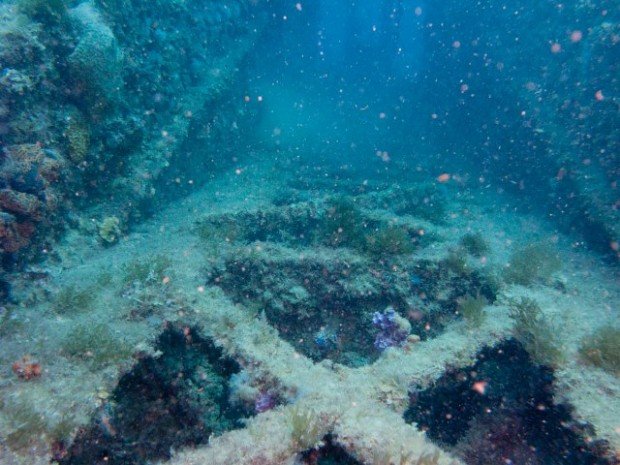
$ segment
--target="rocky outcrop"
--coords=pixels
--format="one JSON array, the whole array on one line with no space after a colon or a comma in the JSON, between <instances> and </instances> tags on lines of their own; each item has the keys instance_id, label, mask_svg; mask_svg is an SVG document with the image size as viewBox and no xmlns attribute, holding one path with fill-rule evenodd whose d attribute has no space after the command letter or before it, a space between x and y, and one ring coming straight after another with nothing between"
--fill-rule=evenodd
<instances>
[{"instance_id":1,"label":"rocky outcrop","mask_svg":"<svg viewBox=\"0 0 620 465\"><path fill-rule=\"evenodd\" d=\"M191 175L188 166L207 175L192 179L191 187L199 186L235 148L247 119L242 99L230 95L243 61L268 21L264 4L243 0L225 0L203 4L162 0L153 3L91 0L75 4L59 0L49 4L32 0L0 5L0 143L5 147L0 198L2 217L2 254L17 253L18 260L37 237L49 242L50 234L39 234L44 224L49 232L62 229L71 216L73 225L84 224L80 217L94 218L97 223L110 216L119 218L119 231L127 231L133 223L150 214L156 204L184 195ZM54 163L64 168L55 170L53 195L41 170ZM71 198L70 215L56 215L56 200ZM24 147L33 148L25 160L15 154L29 152ZM37 164L33 172L28 171L27 163ZM184 158L191 152L191 163Z\"/></svg>"},{"instance_id":2,"label":"rocky outcrop","mask_svg":"<svg viewBox=\"0 0 620 465\"><path fill-rule=\"evenodd\" d=\"M65 162L58 154L50 150L43 150L40 145L23 144L5 148L0 164L0 253L11 254L21 251L31 244L38 234L48 231L58 223L63 188L57 184L62 175ZM38 250L31 250L26 254L31 257L36 256ZM50 239L44 236L39 238L43 243Z\"/></svg>"}]
</instances>

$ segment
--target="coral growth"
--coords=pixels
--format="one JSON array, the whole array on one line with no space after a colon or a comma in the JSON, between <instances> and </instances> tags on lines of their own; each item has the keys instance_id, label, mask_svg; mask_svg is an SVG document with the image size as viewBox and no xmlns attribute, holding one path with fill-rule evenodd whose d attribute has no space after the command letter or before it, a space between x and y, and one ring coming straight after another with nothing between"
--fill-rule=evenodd
<instances>
[{"instance_id":1,"label":"coral growth","mask_svg":"<svg viewBox=\"0 0 620 465\"><path fill-rule=\"evenodd\" d=\"M219 242L236 243L244 240L244 235L240 224L233 219L228 221L224 218L221 218L220 221L215 222L203 221L197 224L194 230L199 237L204 241L208 243L214 242L221 243Z\"/></svg>"},{"instance_id":2,"label":"coral growth","mask_svg":"<svg viewBox=\"0 0 620 465\"><path fill-rule=\"evenodd\" d=\"M11 367L14 374L20 379L25 381L29 381L35 378L41 377L42 371L41 364L33 360L31 360L29 356L24 356L21 360L14 362Z\"/></svg>"},{"instance_id":3,"label":"coral growth","mask_svg":"<svg viewBox=\"0 0 620 465\"><path fill-rule=\"evenodd\" d=\"M10 69L5 69L0 77L0 88L2 89L2 93L15 94L22 96L28 91L32 90L33 86L33 83L29 76L17 70L8 68Z\"/></svg>"},{"instance_id":4,"label":"coral growth","mask_svg":"<svg viewBox=\"0 0 620 465\"><path fill-rule=\"evenodd\" d=\"M276 407L278 402L277 397L274 393L269 391L265 391L260 393L255 400L254 410L258 413L262 413L272 409Z\"/></svg>"},{"instance_id":5,"label":"coral growth","mask_svg":"<svg viewBox=\"0 0 620 465\"><path fill-rule=\"evenodd\" d=\"M69 157L74 164L79 164L85 161L91 144L90 137L90 131L84 117L76 110L76 111L66 118L67 122L66 128L64 132L67 142L67 146Z\"/></svg>"},{"instance_id":6,"label":"coral growth","mask_svg":"<svg viewBox=\"0 0 620 465\"><path fill-rule=\"evenodd\" d=\"M291 396L285 395L282 388L276 380L262 372L245 369L232 375L229 382L229 400L234 406L248 415L254 415L258 413L263 413L287 402L286 398Z\"/></svg>"},{"instance_id":7,"label":"coral growth","mask_svg":"<svg viewBox=\"0 0 620 465\"><path fill-rule=\"evenodd\" d=\"M329 224L336 217L361 218L361 213L350 198L344 207L339 201L337 209L329 199L324 206L314 201L283 206L245 210L237 214L210 214L198 222L196 231L206 243L215 248L222 260L207 267L207 282L222 288L232 298L258 313L263 312L270 323L298 350L315 360L329 359L350 366L361 366L381 355L373 343L379 329L371 325L374 313L389 306L412 315L410 320L420 338L434 337L455 315L458 298L468 294L494 301L498 290L496 283L488 276L474 267L467 267L467 255L459 248L459 265L451 268L445 264L420 259L412 254L384 259L368 253L365 243L354 240L357 246L339 250L316 246L317 241L324 246L325 221ZM394 247L378 247L379 251L397 252L410 226L393 226L387 221L372 220L371 225L378 230L395 228L399 239ZM379 345L394 343L389 334ZM366 210L368 217L377 217L377 211ZM332 209L341 213L328 218ZM368 199L360 196L356 200L362 203ZM404 342L406 334L396 343Z\"/></svg>"},{"instance_id":8,"label":"coral growth","mask_svg":"<svg viewBox=\"0 0 620 465\"><path fill-rule=\"evenodd\" d=\"M0 251L3 253L11 253L16 252L29 244L33 229L30 223L25 223L18 224L15 217L5 212L0 212ZM24 225L27 228L24 230Z\"/></svg>"},{"instance_id":9,"label":"coral growth","mask_svg":"<svg viewBox=\"0 0 620 465\"><path fill-rule=\"evenodd\" d=\"M118 241L121 235L120 220L115 216L108 216L103 219L98 225L98 234L101 241L106 245L110 245Z\"/></svg>"},{"instance_id":10,"label":"coral growth","mask_svg":"<svg viewBox=\"0 0 620 465\"><path fill-rule=\"evenodd\" d=\"M66 58L76 87L82 89L83 96L92 108L103 109L116 102L123 86L122 75L123 57L117 40L109 26L105 23L101 14L90 2L85 2L70 11L69 16L72 24L78 35L78 42L72 53Z\"/></svg>"},{"instance_id":11,"label":"coral growth","mask_svg":"<svg viewBox=\"0 0 620 465\"><path fill-rule=\"evenodd\" d=\"M243 131L230 131L247 118L238 99L217 98L233 85L241 61L266 21L253 16L253 21L233 23L250 14L247 0L202 5L173 1L157 2L157 8L138 2L47 0L17 0L0 3L0 141L4 152L0 158L0 190L9 189L14 192L3 191L0 215L0 254L12 265L20 266L43 250L49 251L64 227L74 225L75 214L56 215L59 205L69 214L79 208L86 217L102 218L112 212L122 221L121 230L128 230L133 221L150 214L155 191L181 193L177 188L169 189L167 175L154 185L162 172L172 169L172 157L185 156L199 146L204 148L192 159L205 168L207 160L217 162L224 147L231 150ZM63 167L62 173L58 169L55 186L42 185L33 170L12 174L18 167L8 167L16 147L34 143L47 158ZM99 239L105 244L117 242L120 233L111 226ZM197 181L194 162L173 167L186 175L192 169L192 180ZM182 143L201 138L201 142L190 150ZM227 40L230 46L225 53L217 44ZM203 182L211 175L211 169L201 169L205 174ZM102 209L102 198L114 207ZM18 217L14 209L34 217Z\"/></svg>"},{"instance_id":12,"label":"coral growth","mask_svg":"<svg viewBox=\"0 0 620 465\"><path fill-rule=\"evenodd\" d=\"M10 253L19 251L30 244L36 232L41 229L45 230L54 223L60 206L59 195L56 190L56 182L59 178L64 165L63 159L54 152L43 150L40 145L24 144L5 148L0 161L0 251Z\"/></svg>"},{"instance_id":13,"label":"coral growth","mask_svg":"<svg viewBox=\"0 0 620 465\"><path fill-rule=\"evenodd\" d=\"M37 82L25 69L36 65L45 53L45 47L39 39L40 28L40 24L31 22L23 15L18 14L12 15L0 22L0 57L5 67L4 73L11 73L16 72L19 76L23 76L23 80L27 80L31 83ZM2 94L6 93L12 93L10 89L3 89Z\"/></svg>"},{"instance_id":14,"label":"coral growth","mask_svg":"<svg viewBox=\"0 0 620 465\"><path fill-rule=\"evenodd\" d=\"M43 206L41 201L35 196L29 193L19 192L6 188L8 189L0 189L0 208L18 217L29 218L34 221L40 221L42 218L42 210Z\"/></svg>"},{"instance_id":15,"label":"coral growth","mask_svg":"<svg viewBox=\"0 0 620 465\"><path fill-rule=\"evenodd\" d=\"M411 288L408 273L369 268L367 262L355 256L328 250L324 253L312 254L271 244L262 244L259 252L253 247L234 248L226 255L222 265L208 270L208 282L219 286L236 300L242 301L252 308L259 308L275 328L300 351L316 360L327 358L349 365L365 364L379 355L373 346L375 332L370 322L374 311L385 308L390 302L399 307L405 306L405 297ZM299 324L301 318L304 322L303 326Z\"/></svg>"},{"instance_id":16,"label":"coral growth","mask_svg":"<svg viewBox=\"0 0 620 465\"><path fill-rule=\"evenodd\" d=\"M372 323L379 331L375 338L374 346L379 350L384 350L390 347L397 347L403 344L407 339L411 331L411 325L408 320L397 314L392 307L388 307L383 313L377 312L373 315Z\"/></svg>"}]
</instances>

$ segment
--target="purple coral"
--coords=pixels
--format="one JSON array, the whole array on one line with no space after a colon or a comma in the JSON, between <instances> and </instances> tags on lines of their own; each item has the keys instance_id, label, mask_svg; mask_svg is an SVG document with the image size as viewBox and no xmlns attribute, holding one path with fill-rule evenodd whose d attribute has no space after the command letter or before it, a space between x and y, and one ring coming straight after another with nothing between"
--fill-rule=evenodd
<instances>
[{"instance_id":1,"label":"purple coral","mask_svg":"<svg viewBox=\"0 0 620 465\"><path fill-rule=\"evenodd\" d=\"M258 413L262 413L269 410L273 409L277 404L277 396L269 391L264 392L260 392L255 401L255 411Z\"/></svg>"},{"instance_id":2,"label":"purple coral","mask_svg":"<svg viewBox=\"0 0 620 465\"><path fill-rule=\"evenodd\" d=\"M379 329L379 331L375 338L374 344L377 349L382 351L390 347L400 346L407 339L409 332L403 325L399 324L398 317L392 306L386 308L383 313L379 312L374 312L372 321L374 326Z\"/></svg>"}]
</instances>

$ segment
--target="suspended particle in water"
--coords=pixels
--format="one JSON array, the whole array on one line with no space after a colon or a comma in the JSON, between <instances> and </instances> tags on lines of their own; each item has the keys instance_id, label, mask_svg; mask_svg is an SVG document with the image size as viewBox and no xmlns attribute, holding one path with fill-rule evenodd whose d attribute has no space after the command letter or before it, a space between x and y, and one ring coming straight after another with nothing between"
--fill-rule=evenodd
<instances>
[{"instance_id":1,"label":"suspended particle in water","mask_svg":"<svg viewBox=\"0 0 620 465\"><path fill-rule=\"evenodd\" d=\"M576 43L580 41L583 37L583 33L580 30L576 30L571 33L570 38L571 42Z\"/></svg>"},{"instance_id":2,"label":"suspended particle in water","mask_svg":"<svg viewBox=\"0 0 620 465\"><path fill-rule=\"evenodd\" d=\"M484 395L488 384L486 381L477 381L479 382L475 382L472 386L472 389L481 395Z\"/></svg>"},{"instance_id":3,"label":"suspended particle in water","mask_svg":"<svg viewBox=\"0 0 620 465\"><path fill-rule=\"evenodd\" d=\"M389 162L390 160L390 156L388 152L386 151L377 150L376 152L376 156L380 158L383 162Z\"/></svg>"},{"instance_id":4,"label":"suspended particle in water","mask_svg":"<svg viewBox=\"0 0 620 465\"><path fill-rule=\"evenodd\" d=\"M551 45L550 49L552 53L556 54L560 52L561 52L561 46L560 44L556 42Z\"/></svg>"}]
</instances>

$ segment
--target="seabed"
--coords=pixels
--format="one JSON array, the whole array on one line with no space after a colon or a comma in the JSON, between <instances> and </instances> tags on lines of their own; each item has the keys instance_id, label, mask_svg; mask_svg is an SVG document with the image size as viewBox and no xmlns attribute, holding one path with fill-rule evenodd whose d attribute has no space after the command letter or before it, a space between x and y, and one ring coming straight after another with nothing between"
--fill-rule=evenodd
<instances>
[{"instance_id":1,"label":"seabed","mask_svg":"<svg viewBox=\"0 0 620 465\"><path fill-rule=\"evenodd\" d=\"M133 394L136 402L149 399L145 392L131 394L121 381L146 361L166 374L157 360L177 357L176 377L192 377L191 385L151 389L176 389L192 401L169 395L147 427L175 450L167 464L270 464L303 463L303 453L322 444L338 447L360 463L460 463L458 440L449 447L437 447L407 411L412 409L412 386L417 393L430 389L443 378L462 369L473 396L488 396L498 378L479 377L467 369L481 360L479 354L515 341L510 307L523 296L538 302L543 318L560 328L555 334L562 352L548 384L551 405L571 404L570 424L556 425L565 433L572 430L575 463L595 463L597 441L618 447L617 420L620 416L619 383L614 375L581 362L578 351L581 338L605 324L614 314L608 303L618 298L615 277L592 266L593 257L573 249L543 221L510 211L508 198L504 215L488 219L486 191L443 186L432 201L442 205L441 215L433 220L413 214L397 214L389 207L400 193L429 195L417 182L394 189L389 182L369 188L365 179L338 180L338 173L317 172L317 188L310 169L300 175L261 156L221 175L202 190L166 208L108 249L93 250L87 236L69 236L58 249L62 266L45 266L20 291L23 303L3 324L2 359L6 364L27 354L42 366L42 376L26 382L4 377L2 384L3 463L48 463L52 453L60 454L59 463L93 463L109 454L116 461L124 447L143 460L169 458L159 447L140 451L126 441L138 428L121 420L135 406L123 398ZM372 228L398 227L417 240L414 252L384 256L304 235L319 233L335 202L328 185L354 192L346 196ZM496 274L526 233L529 242L553 240L563 269L527 286L500 283ZM406 302L418 305L423 315L404 344L379 352L370 340L356 341L351 331L364 323L372 335L371 314ZM209 387L208 370L198 377L196 362L187 361L202 351L221 366L218 379L234 401L219 392L219 403L192 398ZM484 318L473 325L458 314L458 297L476 292L485 292ZM477 258L464 250L460 240L464 232L484 230L489 253ZM334 331L334 346L323 352L311 338L320 328ZM218 428L217 422L227 425L202 445L195 445L195 429ZM251 403L261 393L270 395L274 404L257 416ZM141 369L144 384L177 382L162 375ZM69 288L82 307L63 307L57 300ZM183 415L197 417L183 425L171 410L175 402L183 402ZM221 409L216 420L204 421L205 407ZM281 195L288 189L293 203L281 205ZM461 254L462 262L453 263L455 253ZM25 418L23 426L10 417ZM298 285L305 291L289 292ZM75 444L69 440L78 431Z\"/></svg>"}]
</instances>

